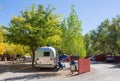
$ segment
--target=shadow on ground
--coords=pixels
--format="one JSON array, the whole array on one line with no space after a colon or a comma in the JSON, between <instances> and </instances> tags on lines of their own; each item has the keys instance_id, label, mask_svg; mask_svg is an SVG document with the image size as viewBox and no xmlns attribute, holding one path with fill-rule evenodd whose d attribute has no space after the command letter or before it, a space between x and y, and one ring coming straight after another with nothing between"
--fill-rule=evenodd
<instances>
[{"instance_id":1,"label":"shadow on ground","mask_svg":"<svg viewBox=\"0 0 120 81\"><path fill-rule=\"evenodd\" d=\"M14 64L10 64L6 63L8 64L3 63L5 64L0 64L0 74L6 72L14 72L12 73L20 72L18 73L23 72L27 73L36 72L56 72L59 70L55 70L48 68L33 68L31 64L26 64L22 63L16 64L18 63Z\"/></svg>"},{"instance_id":2,"label":"shadow on ground","mask_svg":"<svg viewBox=\"0 0 120 81\"><path fill-rule=\"evenodd\" d=\"M24 80L28 81L26 80L37 79L41 79L49 77L54 77L58 75L56 74L28 74L30 75L26 75L17 77L6 78L0 81L13 81L26 79Z\"/></svg>"},{"instance_id":3,"label":"shadow on ground","mask_svg":"<svg viewBox=\"0 0 120 81\"><path fill-rule=\"evenodd\" d=\"M106 62L95 61L91 61L91 64L106 64Z\"/></svg>"},{"instance_id":4,"label":"shadow on ground","mask_svg":"<svg viewBox=\"0 0 120 81\"><path fill-rule=\"evenodd\" d=\"M9 81L20 80L24 79L28 80L37 78L38 79L49 77L52 77L60 75L58 72L58 70L55 70L47 68L34 68L30 65L32 64L23 64L25 63L17 64L11 64L7 63L1 64L0 62L0 74L7 73L7 72L18 73L29 73L27 75L19 76L12 77L8 78L3 78L5 79L1 80L0 81Z\"/></svg>"},{"instance_id":5,"label":"shadow on ground","mask_svg":"<svg viewBox=\"0 0 120 81\"><path fill-rule=\"evenodd\" d=\"M109 68L119 68L120 70L120 64L113 64L115 65Z\"/></svg>"},{"instance_id":6,"label":"shadow on ground","mask_svg":"<svg viewBox=\"0 0 120 81\"><path fill-rule=\"evenodd\" d=\"M92 65L97 64L108 64L113 66L111 67L108 68L120 68L120 63L113 63L101 62L95 61L91 61L91 63Z\"/></svg>"}]
</instances>

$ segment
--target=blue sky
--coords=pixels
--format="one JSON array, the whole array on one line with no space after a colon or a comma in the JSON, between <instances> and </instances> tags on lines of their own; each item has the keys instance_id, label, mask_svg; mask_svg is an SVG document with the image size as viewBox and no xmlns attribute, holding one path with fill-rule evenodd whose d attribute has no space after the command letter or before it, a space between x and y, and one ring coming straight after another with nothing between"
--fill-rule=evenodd
<instances>
[{"instance_id":1,"label":"blue sky","mask_svg":"<svg viewBox=\"0 0 120 81\"><path fill-rule=\"evenodd\" d=\"M118 16L116 15L120 15L120 0L0 0L0 24L3 25L8 26L9 23L12 17L12 16L16 16L20 14L19 12L24 10L28 7L29 7L33 4L37 5L36 6L40 4L44 5L46 7L50 4L56 8L55 12L62 14L63 14L64 17L68 17L70 13L71 7L73 4L75 7L75 11L76 11L78 15L80 20L82 21L82 25L83 33L84 34L88 32L93 29L95 29L99 26L101 22L108 18L109 19L113 19L111 18Z\"/></svg>"}]
</instances>

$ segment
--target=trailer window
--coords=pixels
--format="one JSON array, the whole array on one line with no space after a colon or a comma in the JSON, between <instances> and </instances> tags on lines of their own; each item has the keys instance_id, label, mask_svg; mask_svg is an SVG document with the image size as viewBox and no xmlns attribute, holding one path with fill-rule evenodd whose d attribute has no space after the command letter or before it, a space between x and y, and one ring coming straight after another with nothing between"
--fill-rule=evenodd
<instances>
[{"instance_id":1,"label":"trailer window","mask_svg":"<svg viewBox=\"0 0 120 81\"><path fill-rule=\"evenodd\" d=\"M50 52L44 52L44 56L50 56Z\"/></svg>"}]
</instances>

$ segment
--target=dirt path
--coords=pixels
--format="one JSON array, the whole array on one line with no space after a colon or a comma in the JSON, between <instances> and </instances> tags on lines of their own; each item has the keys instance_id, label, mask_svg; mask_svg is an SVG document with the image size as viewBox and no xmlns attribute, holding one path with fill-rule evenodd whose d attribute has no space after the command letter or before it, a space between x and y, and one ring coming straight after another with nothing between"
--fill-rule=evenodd
<instances>
[{"instance_id":1,"label":"dirt path","mask_svg":"<svg viewBox=\"0 0 120 81\"><path fill-rule=\"evenodd\" d=\"M36 78L40 79L41 77L41 79L53 77L66 76L70 75L69 69L67 68L63 70L56 70L50 69L46 69L32 68L31 64L29 63L16 63L4 62L0 62L0 81L9 81L7 80L14 81L19 81L17 80L23 81L24 79L26 80L27 78L27 81L32 79Z\"/></svg>"},{"instance_id":2,"label":"dirt path","mask_svg":"<svg viewBox=\"0 0 120 81\"><path fill-rule=\"evenodd\" d=\"M91 70L90 72L77 75L78 74L71 75L70 72L68 68L62 70L54 71L56 70L44 69L38 69L32 68L30 64L13 64L0 62L0 81L120 81L120 64L110 64L99 62L92 62L91 65Z\"/></svg>"}]
</instances>

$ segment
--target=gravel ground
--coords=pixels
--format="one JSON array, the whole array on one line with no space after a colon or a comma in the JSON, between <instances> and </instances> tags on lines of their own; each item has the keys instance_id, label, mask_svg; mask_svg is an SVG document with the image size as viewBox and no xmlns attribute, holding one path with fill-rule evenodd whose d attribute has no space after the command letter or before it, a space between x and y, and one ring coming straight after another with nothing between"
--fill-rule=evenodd
<instances>
[{"instance_id":1,"label":"gravel ground","mask_svg":"<svg viewBox=\"0 0 120 81\"><path fill-rule=\"evenodd\" d=\"M66 69L56 71L48 69L39 69L31 68L31 65L29 64L12 64L8 63L0 62L0 81L120 81L120 64L109 64L101 62L91 62L91 71L86 73L80 74L78 75L77 73L71 74L69 69L68 68L64 68Z\"/></svg>"}]
</instances>

